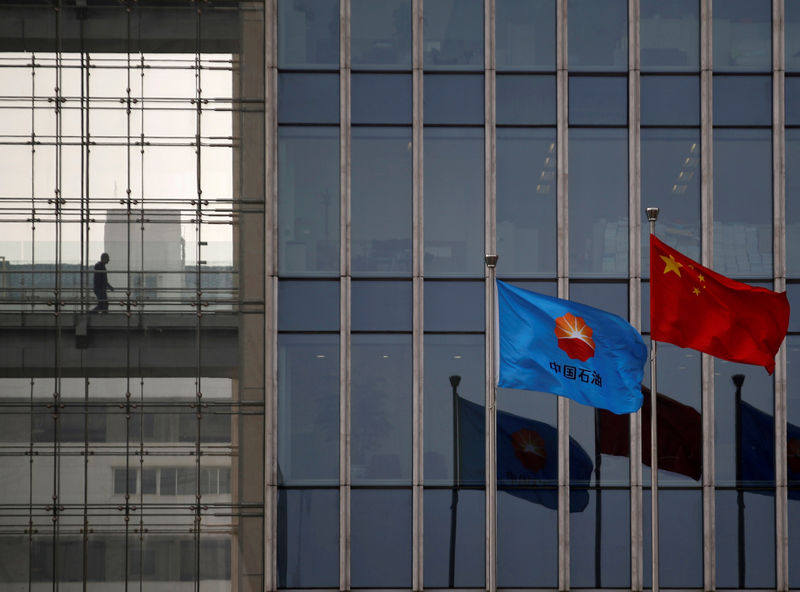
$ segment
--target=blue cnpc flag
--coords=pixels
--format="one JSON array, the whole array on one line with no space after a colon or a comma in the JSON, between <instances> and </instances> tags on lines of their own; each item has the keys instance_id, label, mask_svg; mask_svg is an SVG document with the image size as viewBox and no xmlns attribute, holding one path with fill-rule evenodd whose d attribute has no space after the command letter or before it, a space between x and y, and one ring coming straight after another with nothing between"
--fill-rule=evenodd
<instances>
[{"instance_id":1,"label":"blue cnpc flag","mask_svg":"<svg viewBox=\"0 0 800 592\"><path fill-rule=\"evenodd\" d=\"M636 412L642 405L641 383L647 356L647 349L639 332L623 319L611 313L578 303L539 294L497 281L497 329L498 387L542 391L566 397L590 406L606 409L618 414Z\"/></svg>"}]
</instances>

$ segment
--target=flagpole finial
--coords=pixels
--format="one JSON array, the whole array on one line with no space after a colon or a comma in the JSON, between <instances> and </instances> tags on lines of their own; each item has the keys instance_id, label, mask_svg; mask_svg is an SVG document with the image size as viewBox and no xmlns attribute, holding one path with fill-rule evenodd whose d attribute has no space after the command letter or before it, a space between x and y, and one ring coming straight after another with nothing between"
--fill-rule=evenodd
<instances>
[{"instance_id":1,"label":"flagpole finial","mask_svg":"<svg viewBox=\"0 0 800 592\"><path fill-rule=\"evenodd\" d=\"M654 222L657 220L659 213L659 208L655 207L649 207L647 208L646 209L647 218L650 222Z\"/></svg>"},{"instance_id":2,"label":"flagpole finial","mask_svg":"<svg viewBox=\"0 0 800 592\"><path fill-rule=\"evenodd\" d=\"M487 255L489 254L485 255L485 262L488 268L494 268L496 265L498 260L498 256L496 255Z\"/></svg>"}]
</instances>

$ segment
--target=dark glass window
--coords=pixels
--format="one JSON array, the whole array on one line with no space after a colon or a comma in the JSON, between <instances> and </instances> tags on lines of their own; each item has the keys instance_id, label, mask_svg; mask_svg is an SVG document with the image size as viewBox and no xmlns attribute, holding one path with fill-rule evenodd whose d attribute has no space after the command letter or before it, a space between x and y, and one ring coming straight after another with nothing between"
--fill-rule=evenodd
<instances>
[{"instance_id":1,"label":"dark glass window","mask_svg":"<svg viewBox=\"0 0 800 592\"><path fill-rule=\"evenodd\" d=\"M157 469L151 469L143 468L141 472L141 494L153 494L157 493L157 485L156 481L157 477Z\"/></svg>"},{"instance_id":2,"label":"dark glass window","mask_svg":"<svg viewBox=\"0 0 800 592\"><path fill-rule=\"evenodd\" d=\"M496 0L496 60L498 70L555 70L555 48L556 44L555 21L556 3L552 0Z\"/></svg>"},{"instance_id":3,"label":"dark glass window","mask_svg":"<svg viewBox=\"0 0 800 592\"><path fill-rule=\"evenodd\" d=\"M278 121L283 124L302 123L313 123L322 124L339 122L339 74L305 73L280 73L278 83Z\"/></svg>"},{"instance_id":4,"label":"dark glass window","mask_svg":"<svg viewBox=\"0 0 800 592\"><path fill-rule=\"evenodd\" d=\"M700 85L698 76L654 76L642 75L641 80L641 125L651 125L670 126L674 125L689 126L700 126Z\"/></svg>"},{"instance_id":5,"label":"dark glass window","mask_svg":"<svg viewBox=\"0 0 800 592\"><path fill-rule=\"evenodd\" d=\"M768 76L724 76L718 75L713 77L713 103L714 125L742 125L769 126L773 123L771 117L772 101L772 78Z\"/></svg>"},{"instance_id":6,"label":"dark glass window","mask_svg":"<svg viewBox=\"0 0 800 592\"><path fill-rule=\"evenodd\" d=\"M411 68L411 14L411 0L351 0L351 60L354 68Z\"/></svg>"},{"instance_id":7,"label":"dark glass window","mask_svg":"<svg viewBox=\"0 0 800 592\"><path fill-rule=\"evenodd\" d=\"M278 331L337 331L339 327L339 297L340 287L338 281L297 281L283 280L279 282L278 295Z\"/></svg>"},{"instance_id":8,"label":"dark glass window","mask_svg":"<svg viewBox=\"0 0 800 592\"><path fill-rule=\"evenodd\" d=\"M278 0L278 58L280 68L339 68L339 0L316 0L312 3L302 0Z\"/></svg>"},{"instance_id":9,"label":"dark glass window","mask_svg":"<svg viewBox=\"0 0 800 592\"><path fill-rule=\"evenodd\" d=\"M547 75L498 74L496 78L497 120L498 125L556 125L556 96L555 77Z\"/></svg>"},{"instance_id":10,"label":"dark glass window","mask_svg":"<svg viewBox=\"0 0 800 592\"><path fill-rule=\"evenodd\" d=\"M785 2L784 8L785 12L784 16L785 28L786 66L786 70L795 72L800 71L800 5L795 1ZM797 571L793 570L796 575Z\"/></svg>"},{"instance_id":11,"label":"dark glass window","mask_svg":"<svg viewBox=\"0 0 800 592\"><path fill-rule=\"evenodd\" d=\"M426 69L482 69L484 60L483 55L484 43L483 36L484 26L483 22L484 8L482 0L438 0L424 5L424 65Z\"/></svg>"},{"instance_id":12,"label":"dark glass window","mask_svg":"<svg viewBox=\"0 0 800 592\"><path fill-rule=\"evenodd\" d=\"M700 2L696 0L672 0L668 2L661 0L641 0L640 7L641 66L643 71L674 71L699 70L700 27L699 22Z\"/></svg>"},{"instance_id":13,"label":"dark glass window","mask_svg":"<svg viewBox=\"0 0 800 592\"><path fill-rule=\"evenodd\" d=\"M485 291L483 282L452 282L427 280L424 284L424 293L425 331L459 332L468 331L479 332L484 330L485 321L484 316L484 309Z\"/></svg>"},{"instance_id":14,"label":"dark glass window","mask_svg":"<svg viewBox=\"0 0 800 592\"><path fill-rule=\"evenodd\" d=\"M627 102L628 94L627 77L571 76L569 80L569 125L619 125L623 126L627 124L628 108Z\"/></svg>"},{"instance_id":15,"label":"dark glass window","mask_svg":"<svg viewBox=\"0 0 800 592\"><path fill-rule=\"evenodd\" d=\"M568 0L568 58L570 70L619 71L627 69L628 60L627 21L627 0ZM593 34L586 34L589 30Z\"/></svg>"},{"instance_id":16,"label":"dark glass window","mask_svg":"<svg viewBox=\"0 0 800 592\"><path fill-rule=\"evenodd\" d=\"M598 308L617 315L626 320L628 319L628 287L626 283L570 282L570 300Z\"/></svg>"},{"instance_id":17,"label":"dark glass window","mask_svg":"<svg viewBox=\"0 0 800 592\"><path fill-rule=\"evenodd\" d=\"M713 26L713 66L715 71L769 71L772 63L771 25L772 8L770 3L756 0L714 0L712 4Z\"/></svg>"},{"instance_id":18,"label":"dark glass window","mask_svg":"<svg viewBox=\"0 0 800 592\"><path fill-rule=\"evenodd\" d=\"M785 107L786 125L800 126L800 77L787 76L785 79Z\"/></svg>"},{"instance_id":19,"label":"dark glass window","mask_svg":"<svg viewBox=\"0 0 800 592\"><path fill-rule=\"evenodd\" d=\"M484 76L476 74L426 74L424 78L424 124L457 124L461 125L476 124L484 124Z\"/></svg>"},{"instance_id":20,"label":"dark glass window","mask_svg":"<svg viewBox=\"0 0 800 592\"><path fill-rule=\"evenodd\" d=\"M775 495L766 495L753 491L740 491L718 490L716 494L716 541L717 586L721 588L775 588ZM739 557L744 559L743 571L739 567ZM743 523L743 536L739 536L739 526ZM740 574L744 574L744 582L740 578Z\"/></svg>"},{"instance_id":21,"label":"dark glass window","mask_svg":"<svg viewBox=\"0 0 800 592\"><path fill-rule=\"evenodd\" d=\"M800 129L787 129L786 134L786 249L786 258L787 274L791 277L800 277Z\"/></svg>"},{"instance_id":22,"label":"dark glass window","mask_svg":"<svg viewBox=\"0 0 800 592\"><path fill-rule=\"evenodd\" d=\"M411 125L412 115L412 78L410 74L378 74L352 73L351 78L351 91L352 97L351 114L352 124L406 124Z\"/></svg>"},{"instance_id":23,"label":"dark glass window","mask_svg":"<svg viewBox=\"0 0 800 592\"><path fill-rule=\"evenodd\" d=\"M351 327L353 331L412 331L412 285L410 281L353 281L351 285L352 315Z\"/></svg>"}]
</instances>

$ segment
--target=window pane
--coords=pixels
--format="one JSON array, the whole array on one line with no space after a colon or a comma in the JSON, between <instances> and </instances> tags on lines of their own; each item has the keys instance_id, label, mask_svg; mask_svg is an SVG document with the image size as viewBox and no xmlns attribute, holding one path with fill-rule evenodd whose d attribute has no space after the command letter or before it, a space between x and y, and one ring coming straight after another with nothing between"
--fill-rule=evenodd
<instances>
[{"instance_id":1,"label":"window pane","mask_svg":"<svg viewBox=\"0 0 800 592\"><path fill-rule=\"evenodd\" d=\"M339 420L339 337L335 335L279 335L278 383L278 447L279 481L285 484L338 484Z\"/></svg>"},{"instance_id":2,"label":"window pane","mask_svg":"<svg viewBox=\"0 0 800 592\"><path fill-rule=\"evenodd\" d=\"M786 70L795 72L800 71L800 3L793 1L789 1L784 4L785 12L784 18L785 24L786 64Z\"/></svg>"},{"instance_id":3,"label":"window pane","mask_svg":"<svg viewBox=\"0 0 800 592\"><path fill-rule=\"evenodd\" d=\"M320 74L281 73L279 77L278 118L279 123L339 123L339 74Z\"/></svg>"},{"instance_id":4,"label":"window pane","mask_svg":"<svg viewBox=\"0 0 800 592\"><path fill-rule=\"evenodd\" d=\"M424 4L424 65L426 69L482 69L484 60L483 55L483 16L484 8L482 0L439 0Z\"/></svg>"},{"instance_id":5,"label":"window pane","mask_svg":"<svg viewBox=\"0 0 800 592\"><path fill-rule=\"evenodd\" d=\"M424 124L484 124L484 79L482 75L458 75L426 74L424 78Z\"/></svg>"},{"instance_id":6,"label":"window pane","mask_svg":"<svg viewBox=\"0 0 800 592\"><path fill-rule=\"evenodd\" d=\"M279 0L278 7L279 67L284 68L307 68L316 67L339 68L339 0L316 0L312 4L301 0Z\"/></svg>"},{"instance_id":7,"label":"window pane","mask_svg":"<svg viewBox=\"0 0 800 592\"><path fill-rule=\"evenodd\" d=\"M403 74L359 74L355 73L351 75L352 97L351 115L353 124L411 124L412 116L412 80L411 75Z\"/></svg>"},{"instance_id":8,"label":"window pane","mask_svg":"<svg viewBox=\"0 0 800 592\"><path fill-rule=\"evenodd\" d=\"M714 270L727 276L769 276L772 272L772 171L771 130L717 129L714 133Z\"/></svg>"},{"instance_id":9,"label":"window pane","mask_svg":"<svg viewBox=\"0 0 800 592\"><path fill-rule=\"evenodd\" d=\"M554 70L556 37L555 28L555 2L551 0L496 0L496 61L498 70Z\"/></svg>"},{"instance_id":10,"label":"window pane","mask_svg":"<svg viewBox=\"0 0 800 592\"><path fill-rule=\"evenodd\" d=\"M641 63L643 71L670 70L699 70L699 0L672 0L668 3L661 0L641 0L640 6L641 16L640 30L641 48Z\"/></svg>"},{"instance_id":11,"label":"window pane","mask_svg":"<svg viewBox=\"0 0 800 592\"><path fill-rule=\"evenodd\" d=\"M425 257L425 274L434 276L453 275L484 276L484 141L482 129L430 128L425 130L424 161L425 178L424 183Z\"/></svg>"},{"instance_id":12,"label":"window pane","mask_svg":"<svg viewBox=\"0 0 800 592\"><path fill-rule=\"evenodd\" d=\"M338 281L291 281L283 280L279 283L278 302L278 331L338 331L340 322L339 299L340 286Z\"/></svg>"},{"instance_id":13,"label":"window pane","mask_svg":"<svg viewBox=\"0 0 800 592\"><path fill-rule=\"evenodd\" d=\"M497 494L497 518L498 532L504 533L497 540L497 586L512 588L534 587L539 588L555 588L557 584L557 534L558 530L557 511L529 501L523 496L515 495L509 491L500 490ZM537 534L531 537L532 531Z\"/></svg>"},{"instance_id":14,"label":"window pane","mask_svg":"<svg viewBox=\"0 0 800 592\"><path fill-rule=\"evenodd\" d=\"M410 335L356 335L351 336L352 360L351 412L352 416L351 452L351 477L354 484L374 484L378 483L411 484L411 434L412 372Z\"/></svg>"},{"instance_id":15,"label":"window pane","mask_svg":"<svg viewBox=\"0 0 800 592\"><path fill-rule=\"evenodd\" d=\"M412 498L410 490L374 490L354 489L351 494L351 574L353 587L411 587L411 570Z\"/></svg>"},{"instance_id":16,"label":"window pane","mask_svg":"<svg viewBox=\"0 0 800 592\"><path fill-rule=\"evenodd\" d=\"M627 69L628 57L627 26L627 0L568 0L568 9L569 68L573 70L618 71ZM590 30L593 34L585 34Z\"/></svg>"},{"instance_id":17,"label":"window pane","mask_svg":"<svg viewBox=\"0 0 800 592\"><path fill-rule=\"evenodd\" d=\"M788 129L786 133L786 256L787 275L791 277L800 277L800 129Z\"/></svg>"},{"instance_id":18,"label":"window pane","mask_svg":"<svg viewBox=\"0 0 800 592\"><path fill-rule=\"evenodd\" d=\"M716 553L717 575L717 585L721 588L770 588L775 586L775 495L765 495L748 491L727 491L717 490L716 501L717 548ZM739 557L744 558L744 582L740 581ZM743 521L744 535L740 538L738 528Z\"/></svg>"},{"instance_id":19,"label":"window pane","mask_svg":"<svg viewBox=\"0 0 800 592\"><path fill-rule=\"evenodd\" d=\"M351 57L354 68L364 68L411 67L411 0L351 0Z\"/></svg>"},{"instance_id":20,"label":"window pane","mask_svg":"<svg viewBox=\"0 0 800 592\"><path fill-rule=\"evenodd\" d=\"M503 262L501 267L503 276L554 276L556 263L556 233L557 157L555 132L551 130L501 128L497 130L497 251Z\"/></svg>"},{"instance_id":21,"label":"window pane","mask_svg":"<svg viewBox=\"0 0 800 592\"><path fill-rule=\"evenodd\" d=\"M601 490L577 491L573 488L570 495L581 493L588 494L588 503L583 511L570 513L570 582L573 587L628 587L630 583L630 495L628 491L612 490Z\"/></svg>"},{"instance_id":22,"label":"window pane","mask_svg":"<svg viewBox=\"0 0 800 592\"><path fill-rule=\"evenodd\" d=\"M627 275L628 269L628 141L627 129L613 130L571 129L569 133L570 168L570 214L569 218L570 236L570 270L572 274L581 276L596 275L614 276Z\"/></svg>"},{"instance_id":23,"label":"window pane","mask_svg":"<svg viewBox=\"0 0 800 592\"><path fill-rule=\"evenodd\" d=\"M351 325L352 331L412 331L412 285L410 281L353 281L351 285L351 302L352 318Z\"/></svg>"},{"instance_id":24,"label":"window pane","mask_svg":"<svg viewBox=\"0 0 800 592\"><path fill-rule=\"evenodd\" d=\"M600 77L572 76L569 80L569 125L626 125L628 112L627 100L628 96L627 78L621 77Z\"/></svg>"},{"instance_id":25,"label":"window pane","mask_svg":"<svg viewBox=\"0 0 800 592\"><path fill-rule=\"evenodd\" d=\"M628 319L628 288L627 283L589 282L578 282L572 281L569 287L569 300L589 305L615 314L626 320Z\"/></svg>"},{"instance_id":26,"label":"window pane","mask_svg":"<svg viewBox=\"0 0 800 592\"><path fill-rule=\"evenodd\" d=\"M770 3L757 0L714 0L712 9L713 19L713 66L715 71L770 71L772 50L771 43L771 19L772 11Z\"/></svg>"},{"instance_id":27,"label":"window pane","mask_svg":"<svg viewBox=\"0 0 800 592\"><path fill-rule=\"evenodd\" d=\"M700 125L700 88L698 76L652 76L642 75L641 80L641 119L642 125L662 125L666 126L677 125Z\"/></svg>"},{"instance_id":28,"label":"window pane","mask_svg":"<svg viewBox=\"0 0 800 592\"><path fill-rule=\"evenodd\" d=\"M425 323L424 330L428 332L437 331L468 331L479 332L484 330L484 311L485 291L483 282L447 282L426 280L424 284L424 305Z\"/></svg>"},{"instance_id":29,"label":"window pane","mask_svg":"<svg viewBox=\"0 0 800 592\"><path fill-rule=\"evenodd\" d=\"M787 76L785 79L785 96L786 118L786 125L800 125L800 77L795 77Z\"/></svg>"},{"instance_id":30,"label":"window pane","mask_svg":"<svg viewBox=\"0 0 800 592\"><path fill-rule=\"evenodd\" d=\"M770 126L772 122L771 114L772 104L772 78L767 76L713 76L713 103L714 125L749 125Z\"/></svg>"},{"instance_id":31,"label":"window pane","mask_svg":"<svg viewBox=\"0 0 800 592\"><path fill-rule=\"evenodd\" d=\"M498 125L556 125L556 92L554 76L508 75L499 74L496 76L497 120Z\"/></svg>"},{"instance_id":32,"label":"window pane","mask_svg":"<svg viewBox=\"0 0 800 592\"><path fill-rule=\"evenodd\" d=\"M339 264L339 128L303 128L281 127L279 131L279 230L280 272L286 274L336 274Z\"/></svg>"},{"instance_id":33,"label":"window pane","mask_svg":"<svg viewBox=\"0 0 800 592\"><path fill-rule=\"evenodd\" d=\"M351 256L354 275L378 275L407 276L411 274L412 258L412 157L411 146L412 140L410 128L353 128L352 133L351 174Z\"/></svg>"}]
</instances>

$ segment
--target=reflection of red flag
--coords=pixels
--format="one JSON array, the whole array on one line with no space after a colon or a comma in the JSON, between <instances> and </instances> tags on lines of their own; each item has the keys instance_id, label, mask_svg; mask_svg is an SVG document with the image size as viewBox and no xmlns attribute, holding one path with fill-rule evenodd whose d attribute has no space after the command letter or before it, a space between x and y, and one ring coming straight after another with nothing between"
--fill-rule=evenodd
<instances>
[{"instance_id":1,"label":"reflection of red flag","mask_svg":"<svg viewBox=\"0 0 800 592\"><path fill-rule=\"evenodd\" d=\"M789 304L785 294L745 284L723 276L703 266L668 246L650 234L651 289L651 339L694 349L728 361L763 365L771 375L775 365L774 358L788 330L789 316Z\"/></svg>"},{"instance_id":2,"label":"reflection of red flag","mask_svg":"<svg viewBox=\"0 0 800 592\"><path fill-rule=\"evenodd\" d=\"M697 480L701 478L702 464L702 426L700 413L692 407L678 402L660 393L657 396L657 408L658 464L661 469L685 475ZM598 429L599 433L599 451L604 454L619 456L629 456L629 415L616 415L605 410L599 409ZM642 457L644 465L651 466L650 447L651 438L650 423L650 390L643 386L644 402L642 408Z\"/></svg>"}]
</instances>

